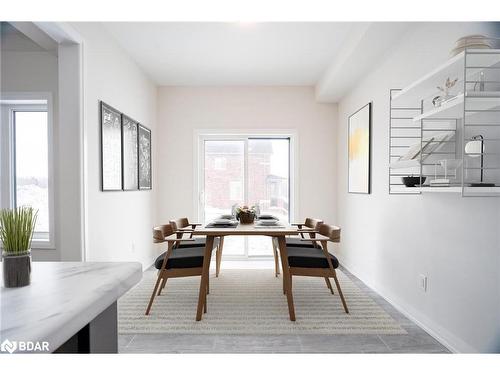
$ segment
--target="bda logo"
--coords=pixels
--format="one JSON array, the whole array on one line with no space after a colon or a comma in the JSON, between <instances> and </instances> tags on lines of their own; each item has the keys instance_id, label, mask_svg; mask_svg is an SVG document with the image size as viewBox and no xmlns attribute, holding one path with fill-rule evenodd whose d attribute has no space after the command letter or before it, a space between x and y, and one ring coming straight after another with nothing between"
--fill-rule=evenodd
<instances>
[{"instance_id":1,"label":"bda logo","mask_svg":"<svg viewBox=\"0 0 500 375\"><path fill-rule=\"evenodd\" d=\"M0 351L4 352L8 352L12 354L17 348L17 344L16 342L12 342L7 339L0 345Z\"/></svg>"}]
</instances>

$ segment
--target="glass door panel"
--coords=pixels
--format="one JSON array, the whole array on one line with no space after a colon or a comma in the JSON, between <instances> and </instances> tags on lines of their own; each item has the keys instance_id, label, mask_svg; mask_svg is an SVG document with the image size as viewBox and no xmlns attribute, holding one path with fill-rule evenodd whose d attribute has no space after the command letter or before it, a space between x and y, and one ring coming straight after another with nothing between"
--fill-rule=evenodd
<instances>
[{"instance_id":1,"label":"glass door panel","mask_svg":"<svg viewBox=\"0 0 500 375\"><path fill-rule=\"evenodd\" d=\"M230 214L232 205L237 204L241 204L244 200L245 140L205 140L204 145L204 201L203 211L205 224L209 222L221 215L226 214ZM225 239L224 246L224 255L245 255L245 246L243 237L230 236Z\"/></svg>"},{"instance_id":2,"label":"glass door panel","mask_svg":"<svg viewBox=\"0 0 500 375\"><path fill-rule=\"evenodd\" d=\"M247 181L248 191L247 193L249 205L259 204L260 214L270 214L276 216L283 222L289 222L289 138L278 139L250 138L248 141L248 164ZM269 237L248 237L248 256L272 256L272 244Z\"/></svg>"}]
</instances>

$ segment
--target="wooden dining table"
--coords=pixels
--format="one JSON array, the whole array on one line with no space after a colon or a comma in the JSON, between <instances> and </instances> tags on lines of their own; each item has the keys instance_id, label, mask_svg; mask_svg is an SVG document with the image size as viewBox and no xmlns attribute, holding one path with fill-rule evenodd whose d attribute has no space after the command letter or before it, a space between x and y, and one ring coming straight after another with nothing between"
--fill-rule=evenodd
<instances>
[{"instance_id":1,"label":"wooden dining table","mask_svg":"<svg viewBox=\"0 0 500 375\"><path fill-rule=\"evenodd\" d=\"M222 243L225 236L266 236L276 238L280 255L284 281L284 289L287 300L290 320L295 322L295 313L289 273L288 260L285 236L292 235L298 236L302 233L310 233L313 237L316 232L314 229L300 229L294 226L283 226L277 227L269 226L263 227L252 224L238 224L238 227L209 227L203 226L197 227L192 231L193 235L206 236L206 242L203 265L203 271L200 284L199 294L196 319L198 321L202 320L203 310L207 295L207 285L209 277L211 259L214 241L216 237L220 237Z\"/></svg>"}]
</instances>

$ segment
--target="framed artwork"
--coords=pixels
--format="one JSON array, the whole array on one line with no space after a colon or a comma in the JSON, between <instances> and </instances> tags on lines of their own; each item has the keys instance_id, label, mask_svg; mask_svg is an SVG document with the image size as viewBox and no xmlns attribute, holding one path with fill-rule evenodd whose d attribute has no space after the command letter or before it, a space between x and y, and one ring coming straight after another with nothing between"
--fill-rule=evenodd
<instances>
[{"instance_id":1,"label":"framed artwork","mask_svg":"<svg viewBox=\"0 0 500 375\"><path fill-rule=\"evenodd\" d=\"M348 117L348 192L352 193L371 194L371 125L372 103L369 103Z\"/></svg>"},{"instance_id":2,"label":"framed artwork","mask_svg":"<svg viewBox=\"0 0 500 375\"><path fill-rule=\"evenodd\" d=\"M147 128L139 124L138 129L138 159L139 167L138 171L139 175L139 189L141 190L152 189L151 162L151 131Z\"/></svg>"},{"instance_id":3,"label":"framed artwork","mask_svg":"<svg viewBox=\"0 0 500 375\"><path fill-rule=\"evenodd\" d=\"M138 123L125 115L122 115L122 141L123 153L122 162L123 190L138 190L139 172L138 163Z\"/></svg>"},{"instance_id":4,"label":"framed artwork","mask_svg":"<svg viewBox=\"0 0 500 375\"><path fill-rule=\"evenodd\" d=\"M101 142L101 187L102 191L113 191L122 190L122 140L121 117L121 113L112 107L101 101L100 104Z\"/></svg>"}]
</instances>

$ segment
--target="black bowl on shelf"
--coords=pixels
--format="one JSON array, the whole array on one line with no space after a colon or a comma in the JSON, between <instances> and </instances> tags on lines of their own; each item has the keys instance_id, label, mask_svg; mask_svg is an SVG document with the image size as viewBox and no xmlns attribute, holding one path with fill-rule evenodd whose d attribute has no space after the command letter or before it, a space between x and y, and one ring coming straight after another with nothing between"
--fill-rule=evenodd
<instances>
[{"instance_id":1,"label":"black bowl on shelf","mask_svg":"<svg viewBox=\"0 0 500 375\"><path fill-rule=\"evenodd\" d=\"M426 177L425 176L419 177L421 176L404 176L406 177L402 177L402 181L405 186L408 187L415 187L422 184L423 185L426 179Z\"/></svg>"}]
</instances>

